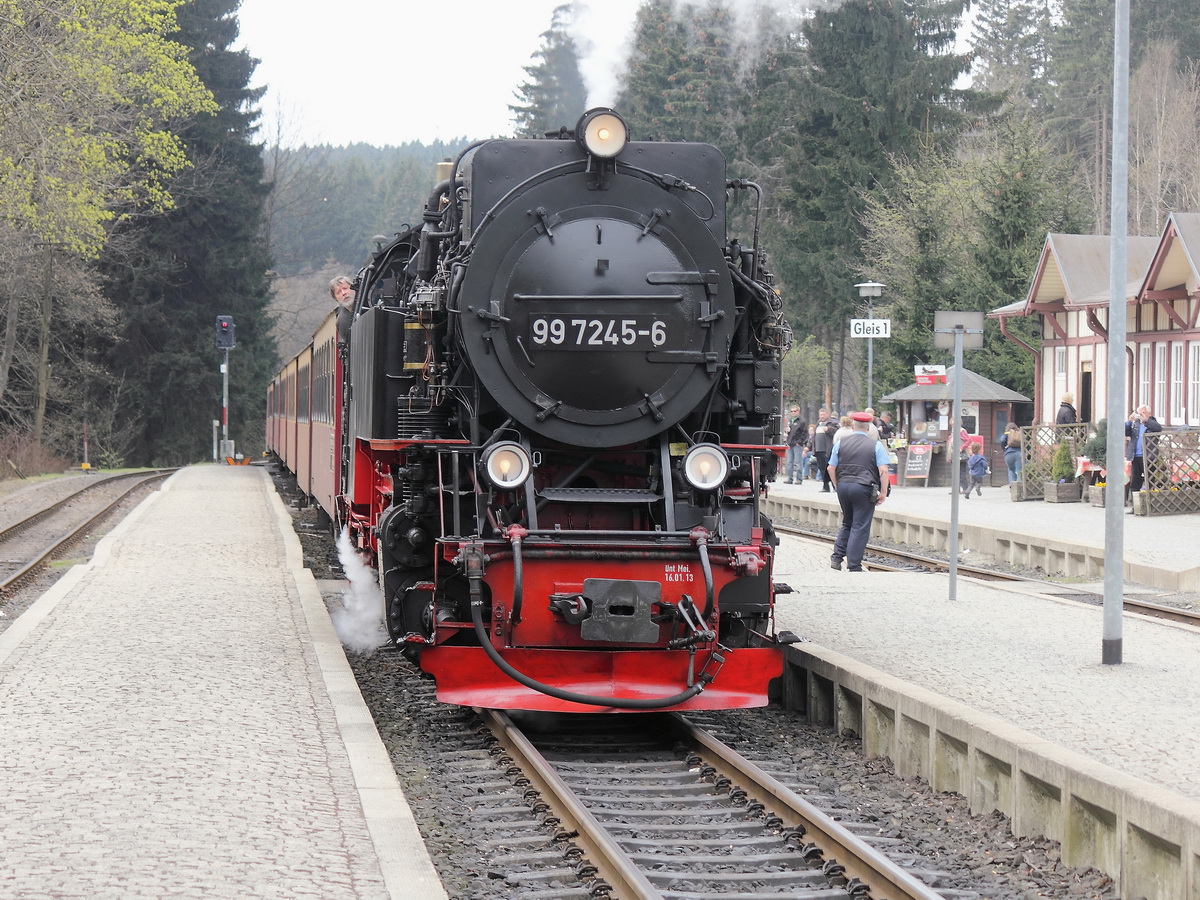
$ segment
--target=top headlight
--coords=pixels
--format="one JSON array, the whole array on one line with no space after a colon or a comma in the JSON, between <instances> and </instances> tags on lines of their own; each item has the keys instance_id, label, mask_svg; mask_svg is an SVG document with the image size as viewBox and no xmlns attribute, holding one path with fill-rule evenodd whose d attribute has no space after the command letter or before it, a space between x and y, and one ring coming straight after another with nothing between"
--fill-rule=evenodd
<instances>
[{"instance_id":1,"label":"top headlight","mask_svg":"<svg viewBox=\"0 0 1200 900\"><path fill-rule=\"evenodd\" d=\"M605 159L616 157L628 143L628 130L626 124L620 116L609 108L596 108L584 113L576 127L577 142L592 156Z\"/></svg>"},{"instance_id":2,"label":"top headlight","mask_svg":"<svg viewBox=\"0 0 1200 900\"><path fill-rule=\"evenodd\" d=\"M489 480L497 487L504 490L511 490L523 484L531 474L532 466L530 456L523 446L515 442L500 442L489 449L485 461L485 467Z\"/></svg>"},{"instance_id":3,"label":"top headlight","mask_svg":"<svg viewBox=\"0 0 1200 900\"><path fill-rule=\"evenodd\" d=\"M713 444L697 444L688 451L684 461L684 476L691 486L699 490L713 490L721 486L728 476L729 468L728 457L720 446Z\"/></svg>"}]
</instances>

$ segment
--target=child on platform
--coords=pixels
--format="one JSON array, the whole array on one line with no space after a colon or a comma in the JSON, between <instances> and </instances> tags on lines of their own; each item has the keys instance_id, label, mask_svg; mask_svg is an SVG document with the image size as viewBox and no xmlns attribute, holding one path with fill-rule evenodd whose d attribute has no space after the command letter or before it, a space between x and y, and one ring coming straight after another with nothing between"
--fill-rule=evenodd
<instances>
[{"instance_id":1,"label":"child on platform","mask_svg":"<svg viewBox=\"0 0 1200 900\"><path fill-rule=\"evenodd\" d=\"M968 498L973 488L981 497L981 488L984 477L988 471L988 464L986 458L983 454L983 448L981 443L972 443L967 465L970 480L964 491L964 496Z\"/></svg>"}]
</instances>

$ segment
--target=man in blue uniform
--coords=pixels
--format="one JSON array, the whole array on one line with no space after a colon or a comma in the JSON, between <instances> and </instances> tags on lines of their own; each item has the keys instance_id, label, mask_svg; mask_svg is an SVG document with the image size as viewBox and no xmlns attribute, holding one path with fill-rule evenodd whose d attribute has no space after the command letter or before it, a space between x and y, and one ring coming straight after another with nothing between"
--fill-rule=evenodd
<instances>
[{"instance_id":1,"label":"man in blue uniform","mask_svg":"<svg viewBox=\"0 0 1200 900\"><path fill-rule=\"evenodd\" d=\"M886 498L889 487L888 469L889 457L881 442L867 432L873 416L865 412L855 412L851 414L852 432L834 444L828 466L830 480L837 493L842 513L842 522L831 557L831 567L840 570L844 559L848 563L847 570L853 572L862 572L862 559L869 536L874 508Z\"/></svg>"}]
</instances>

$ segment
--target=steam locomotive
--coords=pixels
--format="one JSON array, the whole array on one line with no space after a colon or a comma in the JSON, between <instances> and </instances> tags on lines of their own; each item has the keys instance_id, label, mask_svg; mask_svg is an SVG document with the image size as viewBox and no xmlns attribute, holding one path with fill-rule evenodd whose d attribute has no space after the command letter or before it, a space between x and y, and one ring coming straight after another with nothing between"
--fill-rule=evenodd
<instances>
[{"instance_id":1,"label":"steam locomotive","mask_svg":"<svg viewBox=\"0 0 1200 900\"><path fill-rule=\"evenodd\" d=\"M443 165L420 221L380 247L357 277L354 309L319 331L312 346L282 369L270 388L268 440L313 497L377 569L389 641L436 679L439 700L493 708L593 711L725 708L764 705L783 668L781 644L795 638L774 632L774 595L789 588L771 581L776 537L759 501L778 461L781 360L792 338L758 242L762 197L755 183L727 179L724 157L709 144L630 141L626 122L612 109L598 108L545 140L483 140ZM744 192L755 199L751 245L726 238L728 202Z\"/></svg>"}]
</instances>

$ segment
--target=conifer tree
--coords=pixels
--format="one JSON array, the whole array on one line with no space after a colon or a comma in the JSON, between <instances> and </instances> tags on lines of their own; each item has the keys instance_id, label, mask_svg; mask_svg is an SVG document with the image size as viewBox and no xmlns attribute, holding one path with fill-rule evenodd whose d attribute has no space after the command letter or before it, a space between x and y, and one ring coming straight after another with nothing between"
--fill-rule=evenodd
<instances>
[{"instance_id":1,"label":"conifer tree","mask_svg":"<svg viewBox=\"0 0 1200 900\"><path fill-rule=\"evenodd\" d=\"M509 107L513 114L514 136L528 138L540 137L561 127L571 128L586 110L587 93L579 67L579 58L576 43L569 30L573 14L571 4L564 4L553 11L550 28L541 35L542 45L534 55L534 63L524 68L528 78L516 91L518 103Z\"/></svg>"},{"instance_id":2,"label":"conifer tree","mask_svg":"<svg viewBox=\"0 0 1200 900\"><path fill-rule=\"evenodd\" d=\"M982 0L975 19L972 44L976 69L975 84L982 89L1005 96L1010 102L1036 103L1046 87L1045 80L1048 61L1047 40L1052 31L1050 0Z\"/></svg>"},{"instance_id":3,"label":"conifer tree","mask_svg":"<svg viewBox=\"0 0 1200 900\"><path fill-rule=\"evenodd\" d=\"M844 332L859 300L853 284L861 279L862 214L866 197L891 181L891 154L915 155L920 146L947 147L986 105L982 94L953 87L969 61L951 50L965 3L960 0L942 2L850 0L840 6L818 11L804 23L803 35L810 64L798 89L798 110L783 158L782 192L777 202L789 209L789 218L772 239L777 271L782 275L792 302L792 323L799 333L814 332L830 340Z\"/></svg>"},{"instance_id":4,"label":"conifer tree","mask_svg":"<svg viewBox=\"0 0 1200 900\"><path fill-rule=\"evenodd\" d=\"M261 233L265 186L261 148L252 142L261 90L248 87L256 61L245 52L228 49L237 36L236 0L191 0L179 8L179 42L189 48L189 60L218 103L217 114L192 120L180 132L195 167L188 181L174 184L178 208L163 216L130 222L116 232L103 258L109 276L109 293L120 309L119 336L108 363L125 387L109 440L115 454L134 464L182 464L210 457L212 422L221 412L220 354L215 348L215 316L232 315L237 327L237 349L230 353L230 437L251 454L261 448L266 386L276 359L267 316L269 260Z\"/></svg>"},{"instance_id":5,"label":"conifer tree","mask_svg":"<svg viewBox=\"0 0 1200 900\"><path fill-rule=\"evenodd\" d=\"M734 19L729 6L720 2L686 8L686 15L680 15L672 0L651 0L639 9L635 26L634 48L626 72L619 106L636 131L638 139L702 141L716 144L730 157L735 150L747 94L737 66Z\"/></svg>"}]
</instances>

